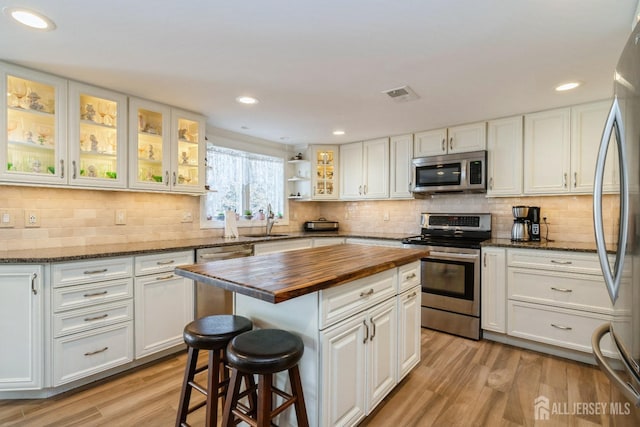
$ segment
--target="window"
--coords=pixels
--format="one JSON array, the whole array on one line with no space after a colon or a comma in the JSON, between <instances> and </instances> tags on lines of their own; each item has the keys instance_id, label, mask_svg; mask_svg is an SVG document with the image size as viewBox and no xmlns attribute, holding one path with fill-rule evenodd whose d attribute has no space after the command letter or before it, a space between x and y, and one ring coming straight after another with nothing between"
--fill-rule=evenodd
<instances>
[{"instance_id":1,"label":"window","mask_svg":"<svg viewBox=\"0 0 640 427\"><path fill-rule=\"evenodd\" d=\"M204 196L204 217L208 222L224 219L224 211L229 210L235 211L242 216L246 211L250 211L254 218L259 219L259 211L267 212L267 205L271 204L273 212L277 215L283 215L285 211L284 172L284 160L281 158L251 153L243 151L220 147L207 144L207 156L206 183L211 191Z\"/></svg>"}]
</instances>

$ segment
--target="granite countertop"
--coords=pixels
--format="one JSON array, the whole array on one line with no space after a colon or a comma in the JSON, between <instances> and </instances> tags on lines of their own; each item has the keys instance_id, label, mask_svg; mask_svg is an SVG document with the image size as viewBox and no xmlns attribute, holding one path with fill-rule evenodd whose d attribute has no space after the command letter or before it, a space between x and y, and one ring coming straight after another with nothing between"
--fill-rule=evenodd
<instances>
[{"instance_id":1,"label":"granite countertop","mask_svg":"<svg viewBox=\"0 0 640 427\"><path fill-rule=\"evenodd\" d=\"M256 243L303 238L324 237L343 237L371 239L394 240L399 241L410 235L397 233L317 232L286 232L277 236L263 237L255 237L241 236L237 238L212 237L193 239L163 240L143 242L82 246L17 250L0 250L0 264L19 263L39 263L58 262L118 256L128 256L144 254L185 250L191 250L209 247L233 245L251 243Z\"/></svg>"},{"instance_id":2,"label":"granite countertop","mask_svg":"<svg viewBox=\"0 0 640 427\"><path fill-rule=\"evenodd\" d=\"M481 247L494 247L517 248L531 249L552 250L566 251L585 252L596 253L596 247L595 242L586 243L584 242L558 241L523 242L514 242L509 239L492 239L482 242ZM607 252L611 253L615 253L616 249L616 245L608 245Z\"/></svg>"},{"instance_id":3,"label":"granite countertop","mask_svg":"<svg viewBox=\"0 0 640 427\"><path fill-rule=\"evenodd\" d=\"M238 258L188 266L175 267L175 274L272 303L282 302L300 296L349 282L416 261L429 254L426 249L412 249L350 244L334 246L327 246L276 253L253 257Z\"/></svg>"}]
</instances>

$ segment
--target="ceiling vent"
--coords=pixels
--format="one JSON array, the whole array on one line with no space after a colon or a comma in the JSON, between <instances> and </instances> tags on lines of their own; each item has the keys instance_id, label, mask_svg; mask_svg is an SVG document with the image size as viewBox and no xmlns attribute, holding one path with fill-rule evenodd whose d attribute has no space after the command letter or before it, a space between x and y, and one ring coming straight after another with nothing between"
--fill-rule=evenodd
<instances>
[{"instance_id":1,"label":"ceiling vent","mask_svg":"<svg viewBox=\"0 0 640 427\"><path fill-rule=\"evenodd\" d=\"M403 86L398 88L388 90L381 92L388 96L396 102L405 102L418 99L420 97L408 86Z\"/></svg>"}]
</instances>

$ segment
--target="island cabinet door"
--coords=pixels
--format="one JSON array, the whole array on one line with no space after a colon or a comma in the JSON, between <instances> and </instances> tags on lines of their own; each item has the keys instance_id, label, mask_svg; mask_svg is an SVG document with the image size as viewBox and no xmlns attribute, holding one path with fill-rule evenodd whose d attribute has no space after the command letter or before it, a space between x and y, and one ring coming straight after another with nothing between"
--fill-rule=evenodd
<instances>
[{"instance_id":1,"label":"island cabinet door","mask_svg":"<svg viewBox=\"0 0 640 427\"><path fill-rule=\"evenodd\" d=\"M368 338L365 334L367 326L367 315L364 313L339 323L332 327L321 332L321 410L320 426L340 426L355 425L365 417L365 374L366 362L365 349Z\"/></svg>"},{"instance_id":2,"label":"island cabinet door","mask_svg":"<svg viewBox=\"0 0 640 427\"><path fill-rule=\"evenodd\" d=\"M419 363L421 355L421 327L420 302L421 290L420 285L418 285L397 296L398 312L398 376L397 381L400 381Z\"/></svg>"},{"instance_id":3,"label":"island cabinet door","mask_svg":"<svg viewBox=\"0 0 640 427\"><path fill-rule=\"evenodd\" d=\"M369 333L366 352L367 356L367 407L366 411L368 415L395 386L397 381L397 314L396 299L392 298L370 310L368 322Z\"/></svg>"}]
</instances>

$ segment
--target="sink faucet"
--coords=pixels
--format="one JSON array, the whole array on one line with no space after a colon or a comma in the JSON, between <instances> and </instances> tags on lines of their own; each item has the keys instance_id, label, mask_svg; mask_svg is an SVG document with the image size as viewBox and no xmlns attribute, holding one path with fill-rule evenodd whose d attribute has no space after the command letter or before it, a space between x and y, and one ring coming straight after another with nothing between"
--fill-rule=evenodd
<instances>
[{"instance_id":1,"label":"sink faucet","mask_svg":"<svg viewBox=\"0 0 640 427\"><path fill-rule=\"evenodd\" d=\"M272 228L275 222L275 215L272 209L271 204L268 204L267 208L266 217L266 235L268 236L271 234Z\"/></svg>"}]
</instances>

